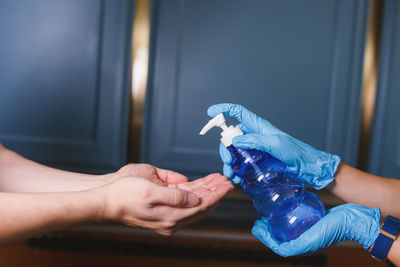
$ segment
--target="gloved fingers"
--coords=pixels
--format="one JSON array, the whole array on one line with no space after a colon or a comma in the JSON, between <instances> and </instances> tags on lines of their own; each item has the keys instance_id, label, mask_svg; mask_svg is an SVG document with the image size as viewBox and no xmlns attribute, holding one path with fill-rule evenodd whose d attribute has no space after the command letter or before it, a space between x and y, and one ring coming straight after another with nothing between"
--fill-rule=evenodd
<instances>
[{"instance_id":1,"label":"gloved fingers","mask_svg":"<svg viewBox=\"0 0 400 267\"><path fill-rule=\"evenodd\" d=\"M257 221L252 230L252 233L266 245L272 249L276 253L285 257L298 255L311 254L322 248L324 248L345 240L346 228L345 221L341 215L337 216L336 212L331 212L324 217L296 239L286 242L281 243L275 239L271 234L268 225L261 221L262 222Z\"/></svg>"},{"instance_id":2,"label":"gloved fingers","mask_svg":"<svg viewBox=\"0 0 400 267\"><path fill-rule=\"evenodd\" d=\"M223 167L223 172L224 176L225 176L230 179L230 177L231 179L234 175L233 171L230 165L224 164Z\"/></svg>"},{"instance_id":3,"label":"gloved fingers","mask_svg":"<svg viewBox=\"0 0 400 267\"><path fill-rule=\"evenodd\" d=\"M232 159L232 157L230 153L226 147L221 142L219 147L220 153L221 158L224 163L223 170L223 174L228 178L235 184L237 184L241 183L242 179L240 177L236 176L234 178L234 173L231 167Z\"/></svg>"},{"instance_id":4,"label":"gloved fingers","mask_svg":"<svg viewBox=\"0 0 400 267\"><path fill-rule=\"evenodd\" d=\"M238 129L241 129L244 134L253 132L251 131L252 130L248 128L245 124L242 123L235 125L240 128Z\"/></svg>"},{"instance_id":5,"label":"gloved fingers","mask_svg":"<svg viewBox=\"0 0 400 267\"><path fill-rule=\"evenodd\" d=\"M235 184L240 184L242 182L242 178L238 176L235 176L234 179L233 177L231 181Z\"/></svg>"},{"instance_id":6,"label":"gloved fingers","mask_svg":"<svg viewBox=\"0 0 400 267\"><path fill-rule=\"evenodd\" d=\"M322 219L328 218L332 229L342 229L341 232L346 232L343 236L342 240L334 242L335 243L339 242L345 239L356 241L362 245L367 250L373 243L379 234L380 226L380 218L381 216L380 209L377 207L371 209L367 207L357 204L349 203L332 208L328 211L326 216Z\"/></svg>"},{"instance_id":7,"label":"gloved fingers","mask_svg":"<svg viewBox=\"0 0 400 267\"><path fill-rule=\"evenodd\" d=\"M225 115L228 115L236 118L237 119L241 122L242 122L241 112L242 106L240 105L229 103L219 103L221 104L216 104L209 107L207 111L207 113L209 116L214 117L219 114L222 113Z\"/></svg>"},{"instance_id":8,"label":"gloved fingers","mask_svg":"<svg viewBox=\"0 0 400 267\"><path fill-rule=\"evenodd\" d=\"M329 213L329 215L334 214L336 214L335 216L337 216L337 214L342 214L348 213L351 210L370 210L370 209L364 206L357 204L351 203L347 203L345 204L339 205L332 208L326 211L326 217Z\"/></svg>"},{"instance_id":9,"label":"gloved fingers","mask_svg":"<svg viewBox=\"0 0 400 267\"><path fill-rule=\"evenodd\" d=\"M309 254L316 252L320 249L328 247L348 239L356 241L360 243L367 248L372 244L379 232L379 223L380 213L378 208L372 209L356 204L345 204L333 208L328 211L325 216L296 239L286 242L281 243L272 236L268 225L262 221L257 221L252 229L252 233L266 245L271 248L274 252L284 257L291 256Z\"/></svg>"},{"instance_id":10,"label":"gloved fingers","mask_svg":"<svg viewBox=\"0 0 400 267\"><path fill-rule=\"evenodd\" d=\"M277 253L284 257L302 255L307 254L311 254L322 248L329 247L332 243L332 239L335 236L326 236L325 231L326 233L326 227L329 227L329 223L321 222L322 219L314 225L309 229L307 230L297 238L288 242L284 242L280 244L277 250Z\"/></svg>"},{"instance_id":11,"label":"gloved fingers","mask_svg":"<svg viewBox=\"0 0 400 267\"><path fill-rule=\"evenodd\" d=\"M328 210L327 210L325 215L327 215L333 212L337 212L347 208L347 205L353 205L355 204L349 203L347 204L339 205L332 208Z\"/></svg>"},{"instance_id":12,"label":"gloved fingers","mask_svg":"<svg viewBox=\"0 0 400 267\"><path fill-rule=\"evenodd\" d=\"M260 133L264 131L268 132L268 130L277 130L272 124L258 116L241 105L228 103L223 103L221 104L217 104L209 107L207 112L209 116L214 117L220 113L234 117L247 126L251 131Z\"/></svg>"},{"instance_id":13,"label":"gloved fingers","mask_svg":"<svg viewBox=\"0 0 400 267\"><path fill-rule=\"evenodd\" d=\"M274 156L274 149L273 149L279 142L277 141L275 136L257 134L253 133L235 137L233 140L233 145L239 148L248 149L254 149L263 151L269 153Z\"/></svg>"},{"instance_id":14,"label":"gloved fingers","mask_svg":"<svg viewBox=\"0 0 400 267\"><path fill-rule=\"evenodd\" d=\"M288 256L313 253L320 249L328 247L348 239L348 233L351 232L354 225L348 225L347 212L348 214L349 204L338 206L329 210L326 215L315 224L296 239L281 244L279 248L279 254Z\"/></svg>"},{"instance_id":15,"label":"gloved fingers","mask_svg":"<svg viewBox=\"0 0 400 267\"><path fill-rule=\"evenodd\" d=\"M231 180L234 184L240 184L242 182L242 178L241 178L238 176L234 176L233 170L232 169L230 165L224 164L223 168L223 172L224 176L225 176Z\"/></svg>"},{"instance_id":16,"label":"gloved fingers","mask_svg":"<svg viewBox=\"0 0 400 267\"><path fill-rule=\"evenodd\" d=\"M254 225L251 232L258 239L265 245L279 255L278 250L280 243L271 235L269 226L265 222L261 220L257 220Z\"/></svg>"},{"instance_id":17,"label":"gloved fingers","mask_svg":"<svg viewBox=\"0 0 400 267\"><path fill-rule=\"evenodd\" d=\"M232 162L232 158L231 154L228 150L222 143L221 141L219 148L219 151L221 158L224 163L225 164L230 165Z\"/></svg>"}]
</instances>

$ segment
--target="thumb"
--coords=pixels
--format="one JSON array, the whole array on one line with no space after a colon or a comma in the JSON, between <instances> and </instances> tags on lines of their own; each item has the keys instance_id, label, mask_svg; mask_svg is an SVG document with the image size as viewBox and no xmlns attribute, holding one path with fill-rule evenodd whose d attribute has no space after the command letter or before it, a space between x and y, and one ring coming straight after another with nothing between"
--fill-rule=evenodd
<instances>
[{"instance_id":1,"label":"thumb","mask_svg":"<svg viewBox=\"0 0 400 267\"><path fill-rule=\"evenodd\" d=\"M232 162L232 157L229 151L228 150L222 142L220 142L219 150L221 158L224 163L225 164L230 165Z\"/></svg>"},{"instance_id":2,"label":"thumb","mask_svg":"<svg viewBox=\"0 0 400 267\"><path fill-rule=\"evenodd\" d=\"M175 188L173 188L163 187L159 195L157 197L157 203L173 207L177 207L186 208L193 207L199 204L201 202L200 201L199 197L195 194L191 192Z\"/></svg>"}]
</instances>

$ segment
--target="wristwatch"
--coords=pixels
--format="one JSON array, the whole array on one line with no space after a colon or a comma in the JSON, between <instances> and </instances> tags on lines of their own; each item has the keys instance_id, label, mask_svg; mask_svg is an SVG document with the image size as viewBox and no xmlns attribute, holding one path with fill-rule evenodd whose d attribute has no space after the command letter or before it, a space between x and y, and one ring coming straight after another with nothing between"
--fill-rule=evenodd
<instances>
[{"instance_id":1,"label":"wristwatch","mask_svg":"<svg viewBox=\"0 0 400 267\"><path fill-rule=\"evenodd\" d=\"M400 229L400 220L397 219L391 216L387 216L380 230L380 232L370 252L371 256L381 261L385 260L394 240L396 240L396 237Z\"/></svg>"}]
</instances>

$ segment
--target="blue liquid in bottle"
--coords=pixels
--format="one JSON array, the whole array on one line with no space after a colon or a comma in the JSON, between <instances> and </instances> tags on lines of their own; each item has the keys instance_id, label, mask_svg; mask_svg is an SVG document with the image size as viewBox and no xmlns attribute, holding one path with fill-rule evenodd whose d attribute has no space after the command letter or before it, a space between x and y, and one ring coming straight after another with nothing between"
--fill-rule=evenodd
<instances>
[{"instance_id":1,"label":"blue liquid in bottle","mask_svg":"<svg viewBox=\"0 0 400 267\"><path fill-rule=\"evenodd\" d=\"M263 220L267 222L270 227L271 232L276 239L282 242L290 241L296 238L318 221L325 215L325 211L323 203L315 194L305 191L304 184L296 180L292 173L288 172L285 164L267 153L262 151L241 149L231 145L227 147L233 156L232 168L235 174L242 178L242 189L245 194L253 199L253 205L256 211Z\"/></svg>"},{"instance_id":2,"label":"blue liquid in bottle","mask_svg":"<svg viewBox=\"0 0 400 267\"><path fill-rule=\"evenodd\" d=\"M293 240L299 236L324 216L325 210L322 202L317 196L310 192L305 191L304 184L298 181L293 173L289 172L287 167L284 163L273 157L269 154L258 150L251 150L237 148L232 145L233 138L244 134L239 127L231 125L227 127L224 116L221 112L208 122L201 131L199 135L203 135L214 127L218 127L222 129L221 136L221 141L225 147L229 150L232 155L233 161L231 166L235 174L242 178L242 189L245 194L253 199L253 205L256 211L264 221L268 223L272 234L276 239L282 242Z\"/></svg>"}]
</instances>

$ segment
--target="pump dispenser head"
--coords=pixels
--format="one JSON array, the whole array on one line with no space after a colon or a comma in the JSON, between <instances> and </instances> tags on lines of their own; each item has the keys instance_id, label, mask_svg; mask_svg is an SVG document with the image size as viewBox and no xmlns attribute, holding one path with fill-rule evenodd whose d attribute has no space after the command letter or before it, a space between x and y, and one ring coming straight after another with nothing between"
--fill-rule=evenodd
<instances>
[{"instance_id":1,"label":"pump dispenser head","mask_svg":"<svg viewBox=\"0 0 400 267\"><path fill-rule=\"evenodd\" d=\"M200 133L200 135L204 135L206 133L211 129L214 127L219 127L222 129L221 136L222 136L221 140L223 144L227 147L231 145L232 143L232 139L235 137L243 134L239 127L231 125L229 127L226 125L224 115L221 113L215 117L208 122L203 128Z\"/></svg>"}]
</instances>

